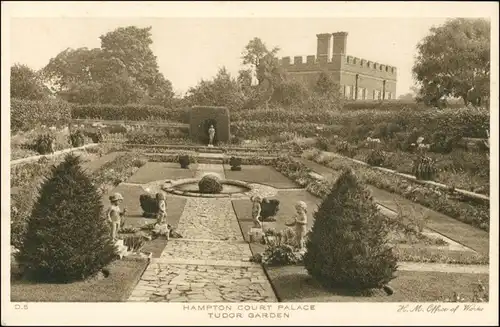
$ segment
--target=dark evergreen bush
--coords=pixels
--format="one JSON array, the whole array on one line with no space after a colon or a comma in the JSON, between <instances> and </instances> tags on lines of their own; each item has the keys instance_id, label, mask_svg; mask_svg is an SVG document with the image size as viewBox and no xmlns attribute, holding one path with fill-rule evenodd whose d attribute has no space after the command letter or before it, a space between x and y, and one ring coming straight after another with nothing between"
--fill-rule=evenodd
<instances>
[{"instance_id":1,"label":"dark evergreen bush","mask_svg":"<svg viewBox=\"0 0 500 327\"><path fill-rule=\"evenodd\" d=\"M323 201L314 216L315 220L306 244L307 251L304 257L304 264L310 275L326 287L356 290L365 290L375 288L381 288L394 278L394 273L397 268L397 259L388 243L389 221L387 217L380 213L369 192L357 179L352 171L346 169L334 184L329 194Z\"/></svg>"},{"instance_id":2,"label":"dark evergreen bush","mask_svg":"<svg viewBox=\"0 0 500 327\"><path fill-rule=\"evenodd\" d=\"M52 134L42 134L36 139L34 144L33 147L34 150L43 155L53 153L54 151L55 136Z\"/></svg>"},{"instance_id":3,"label":"dark evergreen bush","mask_svg":"<svg viewBox=\"0 0 500 327\"><path fill-rule=\"evenodd\" d=\"M264 220L268 219L268 218L276 216L280 208L280 201L276 199L269 199L265 198L262 202L261 207L261 219Z\"/></svg>"},{"instance_id":4,"label":"dark evergreen bush","mask_svg":"<svg viewBox=\"0 0 500 327\"><path fill-rule=\"evenodd\" d=\"M379 149L374 149L372 150L371 150L366 159L366 163L367 163L372 166L376 166L378 167L383 165L385 161L385 155L383 151Z\"/></svg>"},{"instance_id":5,"label":"dark evergreen bush","mask_svg":"<svg viewBox=\"0 0 500 327\"><path fill-rule=\"evenodd\" d=\"M139 199L140 201L140 205L143 211L143 217L150 218L155 217L156 214L158 210L158 207L157 202L155 196L154 196L150 194L141 194Z\"/></svg>"},{"instance_id":6,"label":"dark evergreen bush","mask_svg":"<svg viewBox=\"0 0 500 327\"><path fill-rule=\"evenodd\" d=\"M96 273L106 265L112 261L116 254L116 249L111 239L109 228L106 221L103 217L103 208L100 195L89 177L85 174L80 166L80 158L74 155L68 155L63 162L53 168L50 177L42 184L39 197L28 220L26 233L20 251L18 259L28 277L35 280L46 281L68 282L85 278Z\"/></svg>"},{"instance_id":7,"label":"dark evergreen bush","mask_svg":"<svg viewBox=\"0 0 500 327\"><path fill-rule=\"evenodd\" d=\"M181 168L187 169L189 167L190 161L190 156L185 154L180 154L178 157L179 164L181 165Z\"/></svg>"},{"instance_id":8,"label":"dark evergreen bush","mask_svg":"<svg viewBox=\"0 0 500 327\"><path fill-rule=\"evenodd\" d=\"M230 159L229 163L231 167L231 170L236 171L240 171L241 169L242 160L241 158L232 156Z\"/></svg>"},{"instance_id":9,"label":"dark evergreen bush","mask_svg":"<svg viewBox=\"0 0 500 327\"><path fill-rule=\"evenodd\" d=\"M209 174L202 177L198 184L200 193L209 193L213 194L220 193L222 190L222 185L219 178L215 175L213 175Z\"/></svg>"},{"instance_id":10,"label":"dark evergreen bush","mask_svg":"<svg viewBox=\"0 0 500 327\"><path fill-rule=\"evenodd\" d=\"M431 157L420 155L422 156L418 156L416 160L414 160L412 171L415 177L420 180L435 180L437 173L437 169L434 161Z\"/></svg>"},{"instance_id":11,"label":"dark evergreen bush","mask_svg":"<svg viewBox=\"0 0 500 327\"><path fill-rule=\"evenodd\" d=\"M330 145L330 141L325 137L323 136L321 136L317 138L316 143L316 147L320 150L324 151L328 151Z\"/></svg>"},{"instance_id":12,"label":"dark evergreen bush","mask_svg":"<svg viewBox=\"0 0 500 327\"><path fill-rule=\"evenodd\" d=\"M100 130L96 130L96 131L89 132L91 131L85 133L85 135L91 138L92 142L95 143L102 143L104 140L104 133Z\"/></svg>"},{"instance_id":13,"label":"dark evergreen bush","mask_svg":"<svg viewBox=\"0 0 500 327\"><path fill-rule=\"evenodd\" d=\"M80 147L84 145L84 135L82 131L80 130L78 130L70 134L70 141L72 146L75 147Z\"/></svg>"}]
</instances>

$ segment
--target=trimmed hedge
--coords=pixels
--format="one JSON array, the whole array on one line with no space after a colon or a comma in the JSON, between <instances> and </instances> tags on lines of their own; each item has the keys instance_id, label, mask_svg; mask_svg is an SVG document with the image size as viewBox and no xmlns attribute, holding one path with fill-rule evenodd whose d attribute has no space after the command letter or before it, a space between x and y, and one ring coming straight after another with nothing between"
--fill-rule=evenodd
<instances>
[{"instance_id":1,"label":"trimmed hedge","mask_svg":"<svg viewBox=\"0 0 500 327\"><path fill-rule=\"evenodd\" d=\"M15 99L11 99L10 113L11 115L11 132L24 131L31 130L42 125L51 126L56 126L67 125L71 118L71 105L67 102L56 100L50 100L36 101Z\"/></svg>"},{"instance_id":2,"label":"trimmed hedge","mask_svg":"<svg viewBox=\"0 0 500 327\"><path fill-rule=\"evenodd\" d=\"M233 133L250 134L253 128L255 135L271 135L277 132L287 130L304 134L316 129L316 125L321 125L324 135L328 131L341 136L349 136L355 133L364 137L391 124L391 129L410 131L414 129L423 130L429 137L434 133L439 131L451 135L458 135L462 137L485 138L485 127L489 127L489 111L480 112L466 108L456 109L436 110L432 109L415 111L408 107L404 107L397 111L360 110L356 111L331 111L303 112L281 109L272 109L252 110L236 112L231 115ZM248 129L251 131L242 133L239 131Z\"/></svg>"},{"instance_id":3,"label":"trimmed hedge","mask_svg":"<svg viewBox=\"0 0 500 327\"><path fill-rule=\"evenodd\" d=\"M343 106L343 110L363 110L368 109L389 111L393 110L398 111L404 106L409 108L412 110L425 110L430 108L422 103L418 103L412 100L411 101L405 100L393 99L395 100L386 100L382 101L374 100L360 100L344 101ZM463 107L463 101L458 101L452 102L450 101L447 106L447 108L459 108Z\"/></svg>"},{"instance_id":4,"label":"trimmed hedge","mask_svg":"<svg viewBox=\"0 0 500 327\"><path fill-rule=\"evenodd\" d=\"M189 110L182 108L167 108L162 106L135 104L128 104L123 106L106 104L91 104L87 105L73 105L71 114L73 119L92 119L115 120L130 120L134 121L155 120L165 120L177 122L188 122L189 116Z\"/></svg>"}]
</instances>

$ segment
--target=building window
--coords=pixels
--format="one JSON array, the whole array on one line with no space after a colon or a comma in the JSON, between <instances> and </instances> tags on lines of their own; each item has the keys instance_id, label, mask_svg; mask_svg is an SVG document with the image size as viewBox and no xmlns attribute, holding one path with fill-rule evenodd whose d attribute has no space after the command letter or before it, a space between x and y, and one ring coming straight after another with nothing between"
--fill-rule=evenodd
<instances>
[{"instance_id":1,"label":"building window","mask_svg":"<svg viewBox=\"0 0 500 327\"><path fill-rule=\"evenodd\" d=\"M344 95L346 99L351 99L352 96L351 91L351 87L349 85L345 85L345 88Z\"/></svg>"},{"instance_id":2,"label":"building window","mask_svg":"<svg viewBox=\"0 0 500 327\"><path fill-rule=\"evenodd\" d=\"M362 90L362 99L365 100L366 100L367 96L367 90L368 89L364 88Z\"/></svg>"}]
</instances>

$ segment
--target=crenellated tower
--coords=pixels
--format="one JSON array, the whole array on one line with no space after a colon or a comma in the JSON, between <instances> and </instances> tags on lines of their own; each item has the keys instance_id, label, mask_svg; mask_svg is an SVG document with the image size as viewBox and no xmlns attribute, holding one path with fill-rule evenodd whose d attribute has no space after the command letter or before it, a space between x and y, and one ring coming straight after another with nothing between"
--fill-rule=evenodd
<instances>
[{"instance_id":1,"label":"crenellated tower","mask_svg":"<svg viewBox=\"0 0 500 327\"><path fill-rule=\"evenodd\" d=\"M329 73L340 86L340 91L347 99L358 100L378 100L395 99L396 95L397 73L396 67L371 61L366 59L354 57L347 54L347 40L348 32L341 32L317 34L317 48L316 55L307 55L305 62L303 56L293 56L293 63L290 57L283 57L281 60L282 67L286 69L291 76L301 79L308 83L315 83L321 71Z\"/></svg>"}]
</instances>

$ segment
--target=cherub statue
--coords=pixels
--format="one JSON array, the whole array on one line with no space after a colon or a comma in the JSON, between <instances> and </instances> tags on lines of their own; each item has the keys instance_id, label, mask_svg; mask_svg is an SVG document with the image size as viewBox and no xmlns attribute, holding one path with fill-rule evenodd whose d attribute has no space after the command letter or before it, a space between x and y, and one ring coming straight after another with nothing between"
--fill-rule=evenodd
<instances>
[{"instance_id":1,"label":"cherub statue","mask_svg":"<svg viewBox=\"0 0 500 327\"><path fill-rule=\"evenodd\" d=\"M166 224L167 222L167 216L166 201L164 193L160 192L156 194L157 207L157 211L156 216L158 225L159 224Z\"/></svg>"},{"instance_id":2,"label":"cherub statue","mask_svg":"<svg viewBox=\"0 0 500 327\"><path fill-rule=\"evenodd\" d=\"M119 193L115 193L109 197L111 205L107 212L107 220L111 227L111 235L113 240L117 240L117 234L120 227L121 219L126 213L126 209L121 210L119 206L123 200L123 196Z\"/></svg>"},{"instance_id":3,"label":"cherub statue","mask_svg":"<svg viewBox=\"0 0 500 327\"><path fill-rule=\"evenodd\" d=\"M262 224L260 220L261 216L261 209L262 211L261 205L262 201L262 197L261 197L257 195L250 197L250 199L252 202L253 206L252 207L252 217L254 224L254 228L262 228Z\"/></svg>"},{"instance_id":4,"label":"cherub statue","mask_svg":"<svg viewBox=\"0 0 500 327\"><path fill-rule=\"evenodd\" d=\"M308 219L307 216L307 204L303 201L298 201L295 206L296 211L296 215L292 223L286 225L291 227L295 227L295 234L296 238L295 242L298 249L303 250L305 245L304 238L306 234L307 224Z\"/></svg>"}]
</instances>

